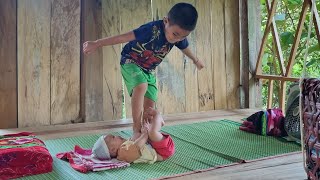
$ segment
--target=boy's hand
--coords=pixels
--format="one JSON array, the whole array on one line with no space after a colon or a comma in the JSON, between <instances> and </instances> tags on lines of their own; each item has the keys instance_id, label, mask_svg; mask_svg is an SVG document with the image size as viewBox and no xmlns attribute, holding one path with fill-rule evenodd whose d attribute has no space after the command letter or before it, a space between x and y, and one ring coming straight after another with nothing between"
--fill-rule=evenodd
<instances>
[{"instance_id":1,"label":"boy's hand","mask_svg":"<svg viewBox=\"0 0 320 180\"><path fill-rule=\"evenodd\" d=\"M205 64L204 66L204 62L198 59L199 60L195 62L195 64L198 70L202 70L200 69L204 68Z\"/></svg>"},{"instance_id":2,"label":"boy's hand","mask_svg":"<svg viewBox=\"0 0 320 180\"><path fill-rule=\"evenodd\" d=\"M98 47L98 43L95 41L88 41L84 43L83 46L83 52L86 54L90 54L95 51Z\"/></svg>"}]
</instances>

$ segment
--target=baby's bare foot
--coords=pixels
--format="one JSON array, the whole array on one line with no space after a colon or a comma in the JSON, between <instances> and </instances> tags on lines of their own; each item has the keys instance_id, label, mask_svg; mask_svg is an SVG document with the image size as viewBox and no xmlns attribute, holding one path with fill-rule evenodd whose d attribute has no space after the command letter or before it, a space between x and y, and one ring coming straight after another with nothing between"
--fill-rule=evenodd
<instances>
[{"instance_id":1,"label":"baby's bare foot","mask_svg":"<svg viewBox=\"0 0 320 180\"><path fill-rule=\"evenodd\" d=\"M164 120L162 118L161 125L162 126L166 125L165 124Z\"/></svg>"}]
</instances>

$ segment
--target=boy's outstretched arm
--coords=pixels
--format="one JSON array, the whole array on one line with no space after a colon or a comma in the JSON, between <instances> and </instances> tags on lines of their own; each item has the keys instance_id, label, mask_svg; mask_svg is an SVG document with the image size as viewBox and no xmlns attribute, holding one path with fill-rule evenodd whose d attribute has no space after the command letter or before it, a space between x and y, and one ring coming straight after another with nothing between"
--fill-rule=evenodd
<instances>
[{"instance_id":1,"label":"boy's outstretched arm","mask_svg":"<svg viewBox=\"0 0 320 180\"><path fill-rule=\"evenodd\" d=\"M204 62L198 59L192 52L188 46L187 48L186 48L182 50L181 50L185 55L191 59L196 66L198 70L201 70L204 66Z\"/></svg>"},{"instance_id":2,"label":"boy's outstretched arm","mask_svg":"<svg viewBox=\"0 0 320 180\"><path fill-rule=\"evenodd\" d=\"M96 40L97 41L88 41L83 44L83 51L85 54L89 54L93 52L98 48L104 46L114 45L116 44L128 42L134 40L135 40L135 36L133 31L130 31L130 32L123 34L115 36L109 37L104 38Z\"/></svg>"}]
</instances>

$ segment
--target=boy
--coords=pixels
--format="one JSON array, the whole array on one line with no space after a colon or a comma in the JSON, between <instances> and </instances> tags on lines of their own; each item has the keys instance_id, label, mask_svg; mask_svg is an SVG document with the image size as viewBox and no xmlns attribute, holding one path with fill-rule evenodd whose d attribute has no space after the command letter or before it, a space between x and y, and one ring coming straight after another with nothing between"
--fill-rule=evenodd
<instances>
[{"instance_id":1,"label":"boy","mask_svg":"<svg viewBox=\"0 0 320 180\"><path fill-rule=\"evenodd\" d=\"M129 163L133 162L136 163L147 163L151 164L157 161L162 161L168 158L174 154L175 150L173 141L170 135L164 134L159 132L164 122L159 112L152 108L148 108L145 113L146 120L141 130L141 135L134 141L125 139L119 136L116 136L109 134L105 136L101 136L94 145L92 150L95 157L99 159L104 159L117 158L118 160L125 161ZM151 146L146 144L149 139Z\"/></svg>"},{"instance_id":2,"label":"boy","mask_svg":"<svg viewBox=\"0 0 320 180\"><path fill-rule=\"evenodd\" d=\"M98 47L113 45L128 42L123 49L121 53L121 72L127 88L128 92L131 97L131 101L133 124L133 139L140 137L141 123L140 121L143 110L149 107L155 107L155 103L157 100L157 94L156 79L153 72L163 59L169 52L173 46L177 46L184 54L190 58L199 70L204 67L204 63L196 57L194 55L188 46L188 42L186 38L195 28L198 16L196 9L191 4L183 3L178 3L172 7L168 14L168 16L161 20L148 23L134 30L127 33L94 41L88 41L83 44L83 50L85 54L89 54L96 50Z\"/></svg>"}]
</instances>

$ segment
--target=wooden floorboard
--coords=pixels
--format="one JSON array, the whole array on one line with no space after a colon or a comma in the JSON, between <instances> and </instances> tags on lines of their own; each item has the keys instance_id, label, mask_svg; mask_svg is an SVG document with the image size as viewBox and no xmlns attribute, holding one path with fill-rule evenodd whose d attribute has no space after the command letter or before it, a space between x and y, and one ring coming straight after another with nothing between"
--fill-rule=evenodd
<instances>
[{"instance_id":1,"label":"wooden floorboard","mask_svg":"<svg viewBox=\"0 0 320 180\"><path fill-rule=\"evenodd\" d=\"M270 159L258 160L251 162L215 169L210 169L200 172L179 177L172 177L168 179L183 180L190 180L194 179L201 180L278 180L284 180L288 179L293 180L302 180L307 178L303 168L302 153L294 153L292 154ZM30 128L10 129L0 129L0 134L12 133L26 131L34 132L39 137L44 140L69 137L91 134L95 134L131 129L132 123L132 119L125 119L123 120L105 121L62 125L46 126ZM179 124L186 124L211 120L216 120L227 119L241 122L241 119L247 117L258 110L256 109L238 109L236 110L220 110L192 113L185 113L166 115L164 117L167 126Z\"/></svg>"},{"instance_id":2,"label":"wooden floorboard","mask_svg":"<svg viewBox=\"0 0 320 180\"><path fill-rule=\"evenodd\" d=\"M195 179L200 180L302 180L307 178L303 166L302 153L296 153L294 154L288 155L270 159L261 160L253 162L236 165L228 167L220 168L206 171L206 172L197 173L179 177L171 178L168 179L183 180L191 180Z\"/></svg>"}]
</instances>

